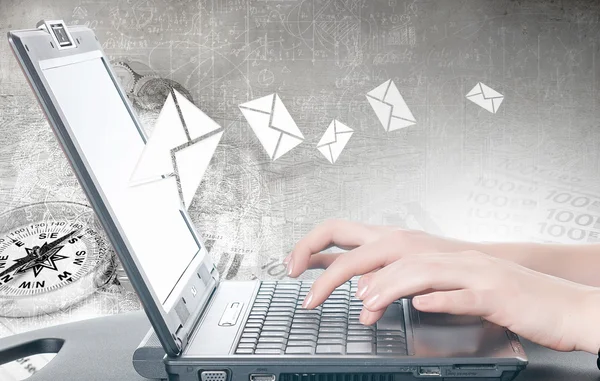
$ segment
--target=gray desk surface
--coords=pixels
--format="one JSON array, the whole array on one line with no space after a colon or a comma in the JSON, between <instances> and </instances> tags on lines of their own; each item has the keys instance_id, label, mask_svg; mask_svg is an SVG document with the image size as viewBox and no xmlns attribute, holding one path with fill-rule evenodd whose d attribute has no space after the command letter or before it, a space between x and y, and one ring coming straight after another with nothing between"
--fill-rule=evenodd
<instances>
[{"instance_id":1,"label":"gray desk surface","mask_svg":"<svg viewBox=\"0 0 600 381\"><path fill-rule=\"evenodd\" d=\"M65 338L65 344L57 356L38 373L31 377L29 381L52 380L76 380L101 381L145 380L132 369L131 355L149 328L149 324L143 312L130 313L95 319L48 328L6 338L0 340L0 350L22 343L41 338ZM556 352L524 341L524 345L530 359L530 365L518 376L517 381L559 381L572 380L583 381L600 380L600 373L595 364L595 355L577 352L567 353Z\"/></svg>"}]
</instances>

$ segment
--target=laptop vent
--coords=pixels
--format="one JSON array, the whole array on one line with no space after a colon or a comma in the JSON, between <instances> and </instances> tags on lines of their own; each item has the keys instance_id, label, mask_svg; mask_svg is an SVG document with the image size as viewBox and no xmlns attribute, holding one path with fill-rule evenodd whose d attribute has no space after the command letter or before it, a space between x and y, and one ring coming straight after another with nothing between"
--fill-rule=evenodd
<instances>
[{"instance_id":1,"label":"laptop vent","mask_svg":"<svg viewBox=\"0 0 600 381\"><path fill-rule=\"evenodd\" d=\"M405 373L374 373L370 374L364 373L321 373L313 374L283 373L279 375L278 381L401 381L419 379L436 380L441 380L441 377L425 376L422 378L414 378L411 372ZM500 377L477 377L477 381L509 381L516 377L518 371L504 371ZM466 378L458 378L455 380L466 380ZM448 380L452 380L455 378L443 378Z\"/></svg>"},{"instance_id":2,"label":"laptop vent","mask_svg":"<svg viewBox=\"0 0 600 381\"><path fill-rule=\"evenodd\" d=\"M308 374L286 373L281 373L278 381L394 381L397 376L406 376L406 373L402 374L403 373L326 373Z\"/></svg>"}]
</instances>

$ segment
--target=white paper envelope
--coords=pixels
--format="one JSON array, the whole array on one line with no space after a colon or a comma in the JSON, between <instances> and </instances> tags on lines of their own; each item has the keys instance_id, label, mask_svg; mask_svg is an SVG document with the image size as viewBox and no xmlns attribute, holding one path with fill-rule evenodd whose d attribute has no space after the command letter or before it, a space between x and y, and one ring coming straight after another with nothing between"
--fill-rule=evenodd
<instances>
[{"instance_id":1,"label":"white paper envelope","mask_svg":"<svg viewBox=\"0 0 600 381\"><path fill-rule=\"evenodd\" d=\"M465 96L474 103L489 111L493 113L497 112L500 105L503 102L504 96L491 88L480 82Z\"/></svg>"},{"instance_id":2,"label":"white paper envelope","mask_svg":"<svg viewBox=\"0 0 600 381\"><path fill-rule=\"evenodd\" d=\"M176 178L177 192L186 209L189 207L205 172L211 160L223 134L223 128L215 122L176 90L172 90L161 110L152 134L145 147L130 180L132 185L146 184L172 177Z\"/></svg>"},{"instance_id":3,"label":"white paper envelope","mask_svg":"<svg viewBox=\"0 0 600 381\"><path fill-rule=\"evenodd\" d=\"M371 91L366 95L369 102L386 131L393 131L416 124L416 120L404 100L397 88L392 80L387 81Z\"/></svg>"},{"instance_id":4,"label":"white paper envelope","mask_svg":"<svg viewBox=\"0 0 600 381\"><path fill-rule=\"evenodd\" d=\"M272 94L245 103L238 106L252 129L267 152L269 156L273 161L279 158L303 142L304 137L281 100L277 94Z\"/></svg>"},{"instance_id":5,"label":"white paper envelope","mask_svg":"<svg viewBox=\"0 0 600 381\"><path fill-rule=\"evenodd\" d=\"M317 145L318 150L328 159L331 164L335 163L344 148L350 139L354 131L347 126L336 120L333 120Z\"/></svg>"}]
</instances>

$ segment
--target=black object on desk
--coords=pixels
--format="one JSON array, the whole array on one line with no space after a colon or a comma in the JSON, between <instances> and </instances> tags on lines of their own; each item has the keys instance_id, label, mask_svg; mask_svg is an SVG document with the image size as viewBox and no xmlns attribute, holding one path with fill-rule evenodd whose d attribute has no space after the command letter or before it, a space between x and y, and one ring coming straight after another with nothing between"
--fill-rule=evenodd
<instances>
[{"instance_id":1,"label":"black object on desk","mask_svg":"<svg viewBox=\"0 0 600 381\"><path fill-rule=\"evenodd\" d=\"M149 330L150 325L143 311L99 318L52 327L0 339L0 364L7 363L18 358L40 353L58 352L55 358L37 373L27 380L33 381L48 380L55 381L59 380L118 381L147 381L135 371L132 364L132 357L137 347ZM595 358L593 354L578 352L565 353L553 351L523 340L523 344L528 355L530 362L526 369L517 377L516 381L564 381L568 380L587 381L600 381L600 373L595 366Z\"/></svg>"}]
</instances>

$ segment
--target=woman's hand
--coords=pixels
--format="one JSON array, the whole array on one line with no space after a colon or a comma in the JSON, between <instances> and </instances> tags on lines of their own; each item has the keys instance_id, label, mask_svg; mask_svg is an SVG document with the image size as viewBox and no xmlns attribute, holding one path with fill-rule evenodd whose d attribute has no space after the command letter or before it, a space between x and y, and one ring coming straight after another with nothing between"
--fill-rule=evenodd
<instances>
[{"instance_id":1,"label":"woman's hand","mask_svg":"<svg viewBox=\"0 0 600 381\"><path fill-rule=\"evenodd\" d=\"M296 277L308 269L321 268L327 268L341 256L340 254L319 253L333 245L347 250L356 249L363 246L358 253L352 255L353 258L361 257L360 261L365 261L361 253L365 251L369 252L372 247L382 246L382 241L385 246L393 246L394 250L386 250L386 256L378 255L377 259L380 266L390 263L406 254L412 254L426 252L467 250L474 245L469 243L435 236L424 232L400 229L396 227L386 226L367 225L344 220L328 220L315 228L296 244L295 248L283 261L287 266L289 276Z\"/></svg>"},{"instance_id":2,"label":"woman's hand","mask_svg":"<svg viewBox=\"0 0 600 381\"><path fill-rule=\"evenodd\" d=\"M335 288L357 275L364 275L359 281L358 297L364 300L365 305L360 320L365 324L372 324L378 320L391 302L399 298L417 295L413 301L415 308L424 311L481 316L490 321L508 328L528 339L557 350L584 350L595 353L600 345L600 333L594 325L600 318L600 298L598 289L536 272L512 262L494 257L469 249L469 243L441 238L421 232L401 230L388 227L369 226L351 222L334 220L324 223L301 240L286 259L290 276L298 276L308 268L322 267L327 269L314 283L304 302L305 308L313 308L323 302ZM319 252L333 244L351 250L342 254L323 254Z\"/></svg>"},{"instance_id":3,"label":"woman's hand","mask_svg":"<svg viewBox=\"0 0 600 381\"><path fill-rule=\"evenodd\" d=\"M598 313L600 302L600 289L582 285L534 271L514 263L474 251L453 253L437 253L406 256L376 272L363 276L359 281L357 294L364 304L360 320L365 324L372 324L380 318L388 305L397 299L414 295L413 306L420 311L480 316L491 322L507 328L525 338L544 346L561 351L584 350L595 354L600 346L598 327L596 323L600 317ZM312 288L321 287L320 283Z\"/></svg>"}]
</instances>

